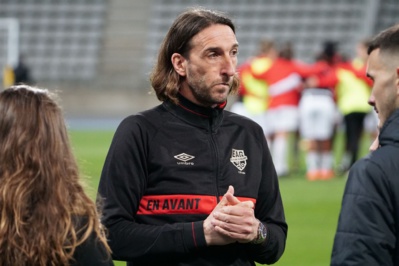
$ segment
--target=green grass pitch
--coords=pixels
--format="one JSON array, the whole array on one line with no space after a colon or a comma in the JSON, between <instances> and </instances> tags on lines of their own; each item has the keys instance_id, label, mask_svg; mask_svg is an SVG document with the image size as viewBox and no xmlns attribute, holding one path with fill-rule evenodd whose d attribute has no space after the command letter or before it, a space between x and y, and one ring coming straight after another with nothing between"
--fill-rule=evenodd
<instances>
[{"instance_id":1,"label":"green grass pitch","mask_svg":"<svg viewBox=\"0 0 399 266\"><path fill-rule=\"evenodd\" d=\"M338 177L332 180L311 182L307 181L304 177L304 164L302 155L298 170L289 176L280 179L280 187L286 215L286 219L289 226L288 236L286 249L284 255L276 265L279 266L299 266L303 265L310 266L323 266L329 264L331 251L341 203L342 195L346 179L345 177ZM114 133L113 131L72 131L70 133L72 145L80 167L84 180L87 185L87 191L94 200L96 194L98 183L105 157ZM334 146L336 161L342 152L342 134L339 133ZM370 140L365 137L362 142L361 154L364 155L367 151ZM125 265L125 262L114 262L118 266Z\"/></svg>"}]
</instances>

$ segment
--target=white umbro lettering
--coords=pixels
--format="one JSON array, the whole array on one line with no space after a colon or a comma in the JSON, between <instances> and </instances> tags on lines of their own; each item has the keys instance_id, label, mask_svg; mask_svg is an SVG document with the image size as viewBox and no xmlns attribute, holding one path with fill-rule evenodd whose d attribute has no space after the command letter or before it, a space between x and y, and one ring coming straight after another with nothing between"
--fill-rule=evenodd
<instances>
[{"instance_id":1,"label":"white umbro lettering","mask_svg":"<svg viewBox=\"0 0 399 266\"><path fill-rule=\"evenodd\" d=\"M194 163L192 162L187 162L195 158L196 157L185 153L180 153L182 154L175 155L174 158L175 158L181 161L182 162L177 162L177 164L182 165L194 165Z\"/></svg>"}]
</instances>

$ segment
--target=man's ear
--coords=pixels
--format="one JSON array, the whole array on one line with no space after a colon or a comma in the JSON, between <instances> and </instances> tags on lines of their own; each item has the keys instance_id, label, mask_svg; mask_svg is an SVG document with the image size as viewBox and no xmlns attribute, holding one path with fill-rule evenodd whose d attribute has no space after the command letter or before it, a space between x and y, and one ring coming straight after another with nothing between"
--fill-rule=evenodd
<instances>
[{"instance_id":1,"label":"man's ear","mask_svg":"<svg viewBox=\"0 0 399 266\"><path fill-rule=\"evenodd\" d=\"M186 60L182 55L178 53L174 53L171 58L171 61L174 68L177 73L181 76L186 76Z\"/></svg>"}]
</instances>

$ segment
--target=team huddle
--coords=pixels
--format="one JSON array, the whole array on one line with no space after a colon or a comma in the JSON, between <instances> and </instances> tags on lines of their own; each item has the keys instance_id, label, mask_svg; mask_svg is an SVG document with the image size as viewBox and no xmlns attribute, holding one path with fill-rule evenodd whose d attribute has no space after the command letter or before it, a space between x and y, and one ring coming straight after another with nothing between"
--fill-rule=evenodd
<instances>
[{"instance_id":1,"label":"team huddle","mask_svg":"<svg viewBox=\"0 0 399 266\"><path fill-rule=\"evenodd\" d=\"M358 158L359 140L363 131L366 116L370 116L368 129L375 133L377 125L377 119L368 102L371 92L371 81L366 75L367 41L359 42L356 59L344 59L337 50L337 44L333 42L326 42L321 53L315 57L315 63L307 64L295 60L291 45L288 43L278 48L272 40L261 40L259 54L255 57L250 59L238 68L241 84L238 101L232 105L231 111L247 116L261 125L268 140L277 174L283 176L289 174L288 155L290 146L289 137L293 135L297 142L300 138L306 149L307 180L329 179L335 177L332 149L332 142L337 128L343 121L347 140L341 167L341 172L346 172Z\"/></svg>"}]
</instances>

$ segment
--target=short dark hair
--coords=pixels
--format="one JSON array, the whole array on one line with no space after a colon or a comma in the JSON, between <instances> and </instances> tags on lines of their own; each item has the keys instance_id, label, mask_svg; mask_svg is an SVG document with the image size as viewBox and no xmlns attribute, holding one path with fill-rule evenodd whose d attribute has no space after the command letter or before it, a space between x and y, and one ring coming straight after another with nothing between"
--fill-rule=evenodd
<instances>
[{"instance_id":1,"label":"short dark hair","mask_svg":"<svg viewBox=\"0 0 399 266\"><path fill-rule=\"evenodd\" d=\"M370 56L370 53L376 49L380 49L382 51L391 53L395 54L395 53L399 54L399 24L390 27L382 31L371 40L368 46L368 50L367 52Z\"/></svg>"},{"instance_id":2,"label":"short dark hair","mask_svg":"<svg viewBox=\"0 0 399 266\"><path fill-rule=\"evenodd\" d=\"M163 41L160 47L157 60L150 77L151 84L156 93L157 97L161 102L169 99L177 103L177 94L179 90L181 79L179 75L174 69L171 59L173 53L178 53L185 57L187 57L191 48L191 39L197 34L209 26L216 24L220 24L229 26L235 34L235 27L231 19L221 12L196 7L189 9L178 16L170 28ZM236 83L235 81L230 91L236 91L238 87L238 80L235 76Z\"/></svg>"}]
</instances>

